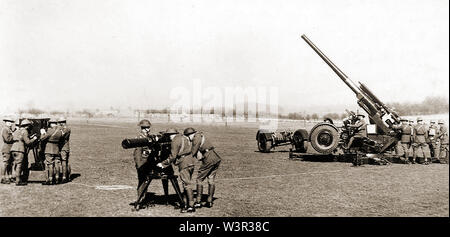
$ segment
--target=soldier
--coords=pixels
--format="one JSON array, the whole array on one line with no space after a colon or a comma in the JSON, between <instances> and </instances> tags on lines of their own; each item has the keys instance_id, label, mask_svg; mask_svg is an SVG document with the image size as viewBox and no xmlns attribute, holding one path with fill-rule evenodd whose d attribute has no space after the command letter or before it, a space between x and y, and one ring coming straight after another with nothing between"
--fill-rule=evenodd
<instances>
[{"instance_id":1,"label":"soldier","mask_svg":"<svg viewBox=\"0 0 450 237\"><path fill-rule=\"evenodd\" d=\"M408 154L409 156L409 160L410 158L411 163L415 164L415 161L413 159L415 151L414 152L414 147L412 146L414 133L414 128L415 126L414 121L413 119L409 119L409 121L408 125L412 128L410 141L411 141L409 148Z\"/></svg>"},{"instance_id":2,"label":"soldier","mask_svg":"<svg viewBox=\"0 0 450 237\"><path fill-rule=\"evenodd\" d=\"M41 128L41 141L46 142L45 149L45 153L46 177L46 181L42 185L51 185L59 182L59 170L58 170L60 163L61 156L59 144L60 144L63 137L63 130L57 124L57 120L51 118L49 121L50 128L46 131ZM53 176L55 176L55 180L53 180ZM54 171L56 167L56 172Z\"/></svg>"},{"instance_id":3,"label":"soldier","mask_svg":"<svg viewBox=\"0 0 450 237\"><path fill-rule=\"evenodd\" d=\"M11 148L11 154L14 160L15 171L16 179L16 185L19 186L25 185L28 183L23 180L23 173L26 173L28 168L28 162L27 158L28 148L27 146L29 146L37 140L37 137L34 135L30 137L28 130L31 123L28 119L24 119L20 124L20 128L13 132L13 144Z\"/></svg>"},{"instance_id":4,"label":"soldier","mask_svg":"<svg viewBox=\"0 0 450 237\"><path fill-rule=\"evenodd\" d=\"M404 160L402 159L404 162L409 163L409 152L411 141L411 136L413 128L408 124L408 120L403 118L400 119L401 123L402 124L394 125L393 124L393 128L396 129L400 130L401 136L400 140L397 143L396 148L395 146L396 153L399 157L404 156Z\"/></svg>"},{"instance_id":5,"label":"soldier","mask_svg":"<svg viewBox=\"0 0 450 237\"><path fill-rule=\"evenodd\" d=\"M439 150L440 146L438 143L440 142L436 139L434 138L436 137L438 130L438 128L434 120L432 120L431 119L430 124L428 131L428 142L431 158L431 163L433 160L437 160L439 159L438 154L439 156Z\"/></svg>"},{"instance_id":6,"label":"soldier","mask_svg":"<svg viewBox=\"0 0 450 237\"><path fill-rule=\"evenodd\" d=\"M151 153L151 151L149 147L137 147L134 151L133 155L135 163L138 179L138 184L137 188L138 196L139 196L139 188L146 180L148 172L149 174L150 168L149 164L147 161ZM140 128L140 132L137 137L138 138L146 138L150 139L150 132L151 124L149 120L145 119L139 122L138 125ZM145 192L143 197L142 200L145 200Z\"/></svg>"},{"instance_id":7,"label":"soldier","mask_svg":"<svg viewBox=\"0 0 450 237\"><path fill-rule=\"evenodd\" d=\"M449 147L449 140L448 129L445 125L443 120L439 120L438 122L439 126L439 130L436 139L439 140L440 147L438 156L439 158L439 162L442 163L448 163Z\"/></svg>"},{"instance_id":8,"label":"soldier","mask_svg":"<svg viewBox=\"0 0 450 237\"><path fill-rule=\"evenodd\" d=\"M58 126L62 129L63 137L61 140L61 145L60 143L61 151L61 157L62 177L62 183L65 183L69 181L70 177L69 163L70 149L70 139L71 129L67 126L66 119L62 117L58 119Z\"/></svg>"},{"instance_id":9,"label":"soldier","mask_svg":"<svg viewBox=\"0 0 450 237\"><path fill-rule=\"evenodd\" d=\"M350 139L346 148L347 149L351 148L351 146L355 138L367 137L367 131L366 133L367 128L366 127L366 123L364 120L365 116L362 114L358 114L356 120L354 124L347 125L351 128L352 128L356 130L354 134Z\"/></svg>"},{"instance_id":10,"label":"soldier","mask_svg":"<svg viewBox=\"0 0 450 237\"><path fill-rule=\"evenodd\" d=\"M423 119L419 117L418 119L417 117L417 125L414 127L413 144L414 149L413 162L415 162L418 154L423 155L424 159L424 163L423 164L427 165L429 164L428 159L429 150L428 149L428 145L426 142L428 135L428 131L427 127L423 124Z\"/></svg>"},{"instance_id":11,"label":"soldier","mask_svg":"<svg viewBox=\"0 0 450 237\"><path fill-rule=\"evenodd\" d=\"M202 163L198 171L198 174L196 182L197 184L197 197L196 202L194 206L196 208L202 208L201 198L203 193L203 182L206 178L208 181L208 196L206 204L203 206L210 208L213 206L213 198L215 190L215 180L216 174L221 162L221 159L214 149L214 147L209 139L202 133L198 132L193 128L188 128L184 130L184 135L189 137L192 143L192 150L191 152L193 156L202 162Z\"/></svg>"},{"instance_id":12,"label":"soldier","mask_svg":"<svg viewBox=\"0 0 450 237\"><path fill-rule=\"evenodd\" d=\"M189 138L181 134L179 134L177 130L170 127L165 133L170 136L171 141L171 153L169 158L156 165L162 169L168 166L173 163L178 166L179 170L179 175L184 187L185 192L186 206L180 210L182 213L189 212L195 212L194 203L194 199L192 185L192 177L194 170L195 160L191 154L192 146Z\"/></svg>"},{"instance_id":13,"label":"soldier","mask_svg":"<svg viewBox=\"0 0 450 237\"><path fill-rule=\"evenodd\" d=\"M11 176L8 177L8 170L12 169L11 148L14 142L13 141L13 131L12 126L14 122L14 120L10 118L4 118L3 120L5 123L5 128L3 128L2 133L3 145L1 150L2 154L3 164L1 168L1 173L2 177L1 182L3 184L8 184L12 182L13 181Z\"/></svg>"}]
</instances>

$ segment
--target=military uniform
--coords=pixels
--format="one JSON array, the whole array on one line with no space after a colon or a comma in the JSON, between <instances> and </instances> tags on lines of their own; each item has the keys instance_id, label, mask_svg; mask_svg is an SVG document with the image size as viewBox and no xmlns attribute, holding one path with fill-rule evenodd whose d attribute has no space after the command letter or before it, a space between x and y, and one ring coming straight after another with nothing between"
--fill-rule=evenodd
<instances>
[{"instance_id":1,"label":"military uniform","mask_svg":"<svg viewBox=\"0 0 450 237\"><path fill-rule=\"evenodd\" d=\"M439 147L440 149L439 140L435 138L438 132L438 127L434 124L436 123L432 122L429 127L428 132L428 142L430 153L431 158L435 160L438 160L439 158Z\"/></svg>"},{"instance_id":2,"label":"military uniform","mask_svg":"<svg viewBox=\"0 0 450 237\"><path fill-rule=\"evenodd\" d=\"M69 164L70 150L70 141L71 129L65 124L65 119L63 120L61 119L57 121L60 122L64 122L64 123L60 125L61 130L63 135L61 141L60 145L61 147L60 152L63 180L63 182L70 178Z\"/></svg>"},{"instance_id":3,"label":"military uniform","mask_svg":"<svg viewBox=\"0 0 450 237\"><path fill-rule=\"evenodd\" d=\"M440 161L440 162L444 162L448 163L449 147L449 140L448 129L443 123L443 121L440 121L439 124L440 125L438 134L437 138L439 141L440 147L438 156Z\"/></svg>"},{"instance_id":4,"label":"military uniform","mask_svg":"<svg viewBox=\"0 0 450 237\"><path fill-rule=\"evenodd\" d=\"M424 159L424 164L428 164L428 158L430 157L429 152L428 145L426 142L428 135L428 130L425 124L417 124L414 128L413 144L414 148L414 155L413 160L415 163L417 156L425 158Z\"/></svg>"},{"instance_id":5,"label":"military uniform","mask_svg":"<svg viewBox=\"0 0 450 237\"><path fill-rule=\"evenodd\" d=\"M416 162L413 160L414 154L415 153L413 144L414 134L414 122L413 120L409 120L409 121L408 125L410 126L412 130L411 131L410 142L411 140L408 152L409 157L408 158L414 163Z\"/></svg>"},{"instance_id":6,"label":"military uniform","mask_svg":"<svg viewBox=\"0 0 450 237\"><path fill-rule=\"evenodd\" d=\"M13 137L13 132L11 128L10 127L6 127L2 130L2 134L3 144L1 149L2 157L2 161L3 163L1 175L2 175L2 183L9 183L10 180L6 177L7 173L7 169L8 171L12 166L11 148L14 142Z\"/></svg>"},{"instance_id":7,"label":"military uniform","mask_svg":"<svg viewBox=\"0 0 450 237\"><path fill-rule=\"evenodd\" d=\"M13 132L13 144L11 148L11 154L14 160L14 166L16 167L15 171L16 175L16 185L20 185L25 184L23 180L23 176L22 172L25 173L28 168L28 161L27 156L28 150L28 146L35 142L37 138L36 137L31 139L29 137L29 133L26 127L21 127ZM23 120L21 126L26 126L26 124L31 124L28 120Z\"/></svg>"},{"instance_id":8,"label":"military uniform","mask_svg":"<svg viewBox=\"0 0 450 237\"><path fill-rule=\"evenodd\" d=\"M189 139L185 136L178 133L174 138L171 143L171 153L168 159L164 160L162 163L165 167L173 163L179 168L179 172L180 178L185 188L192 184L192 175L194 167L195 161L191 154L191 143Z\"/></svg>"},{"instance_id":9,"label":"military uniform","mask_svg":"<svg viewBox=\"0 0 450 237\"><path fill-rule=\"evenodd\" d=\"M360 138L367 137L367 125L365 121L364 120L364 116L362 115L358 115L358 119L356 120L355 124L350 124L349 127L356 129L356 131L352 137L350 139L347 146L347 149L350 149L353 142L355 138Z\"/></svg>"},{"instance_id":10,"label":"military uniform","mask_svg":"<svg viewBox=\"0 0 450 237\"><path fill-rule=\"evenodd\" d=\"M151 153L151 151L149 147L138 147L133 151L133 156L138 177L138 196L139 194L139 188L141 184L145 182L148 172L149 174L150 168L149 163L147 162L149 157ZM137 138L149 138L147 134L141 132L138 136Z\"/></svg>"},{"instance_id":11,"label":"military uniform","mask_svg":"<svg viewBox=\"0 0 450 237\"><path fill-rule=\"evenodd\" d=\"M398 125L394 125L393 128L396 129L400 130L401 135L400 139L397 143L396 148L395 146L396 153L399 157L404 156L407 161L409 158L409 151L411 144L411 136L413 133L413 127L406 123L403 123ZM404 121L408 121L406 120L401 120Z\"/></svg>"},{"instance_id":12,"label":"military uniform","mask_svg":"<svg viewBox=\"0 0 450 237\"><path fill-rule=\"evenodd\" d=\"M61 127L55 126L48 129L46 133L41 136L41 141L46 141L45 149L44 154L45 152L45 164L47 168L47 181L43 184L51 184L53 180L53 175L57 176L55 181L58 181L59 177L59 172L55 172L55 168L57 169L60 162L61 152L60 154L60 149L59 145L61 144L61 140L63 137L63 131Z\"/></svg>"},{"instance_id":13,"label":"military uniform","mask_svg":"<svg viewBox=\"0 0 450 237\"><path fill-rule=\"evenodd\" d=\"M160 163L164 167L166 167L173 163L178 166L179 172L179 176L182 182L185 191L185 195L187 207L183 208L180 212L194 212L194 202L192 184L192 178L194 170L195 160L191 154L191 143L188 137L181 134L177 134L176 129L169 129L167 134L175 134L171 142L171 153L168 159L167 159ZM168 133L172 130L173 132Z\"/></svg>"},{"instance_id":14,"label":"military uniform","mask_svg":"<svg viewBox=\"0 0 450 237\"><path fill-rule=\"evenodd\" d=\"M194 157L201 160L201 165L198 171L197 182L197 200L196 207L200 207L201 200L203 187L202 183L206 178L208 181L208 194L207 206L212 208L213 197L215 190L215 177L221 162L221 158L216 152L213 145L209 139L202 133L196 132L192 139L192 153Z\"/></svg>"}]
</instances>

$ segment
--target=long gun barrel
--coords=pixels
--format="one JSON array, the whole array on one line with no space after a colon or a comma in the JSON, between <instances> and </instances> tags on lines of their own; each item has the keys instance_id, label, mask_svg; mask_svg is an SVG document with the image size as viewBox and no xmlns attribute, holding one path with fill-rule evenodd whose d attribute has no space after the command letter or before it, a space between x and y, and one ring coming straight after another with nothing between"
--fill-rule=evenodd
<instances>
[{"instance_id":1,"label":"long gun barrel","mask_svg":"<svg viewBox=\"0 0 450 237\"><path fill-rule=\"evenodd\" d=\"M399 122L398 115L390 108L379 100L364 84L360 83L359 87L354 84L347 76L347 75L338 68L327 56L304 35L300 36L330 67L351 90L356 94L358 101L358 105L362 108L367 112L369 116L375 123L385 134L389 134L393 132L392 126L395 122Z\"/></svg>"}]
</instances>

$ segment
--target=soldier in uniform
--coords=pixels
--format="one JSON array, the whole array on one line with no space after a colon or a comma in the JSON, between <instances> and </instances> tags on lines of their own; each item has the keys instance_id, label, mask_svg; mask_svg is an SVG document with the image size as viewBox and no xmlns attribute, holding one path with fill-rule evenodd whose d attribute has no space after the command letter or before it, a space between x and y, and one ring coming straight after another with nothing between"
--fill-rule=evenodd
<instances>
[{"instance_id":1,"label":"soldier in uniform","mask_svg":"<svg viewBox=\"0 0 450 237\"><path fill-rule=\"evenodd\" d=\"M410 161L414 164L415 164L415 160L413 160L414 154L415 150L414 152L414 147L412 146L414 134L414 128L415 126L414 121L413 119L409 119L409 121L408 125L412 128L410 141L411 141L409 148L409 152L408 153Z\"/></svg>"},{"instance_id":2,"label":"soldier in uniform","mask_svg":"<svg viewBox=\"0 0 450 237\"><path fill-rule=\"evenodd\" d=\"M449 149L449 140L448 129L445 125L443 120L438 120L439 128L438 134L436 139L439 140L440 147L438 156L439 158L439 162L442 163L448 163Z\"/></svg>"},{"instance_id":3,"label":"soldier in uniform","mask_svg":"<svg viewBox=\"0 0 450 237\"><path fill-rule=\"evenodd\" d=\"M1 169L1 176L2 174L1 183L4 184L9 184L12 180L13 182L12 177L8 176L8 170L12 169L11 148L13 144L13 131L12 126L14 122L14 120L10 118L4 118L3 120L5 123L5 128L3 128L2 133L3 145L1 150L2 154L2 159L3 163Z\"/></svg>"},{"instance_id":4,"label":"soldier in uniform","mask_svg":"<svg viewBox=\"0 0 450 237\"><path fill-rule=\"evenodd\" d=\"M355 138L367 137L367 125L365 121L364 120L365 116L362 114L358 114L356 120L354 124L351 124L347 126L356 130L354 134L350 139L346 148L347 149L351 148L351 146Z\"/></svg>"},{"instance_id":5,"label":"soldier in uniform","mask_svg":"<svg viewBox=\"0 0 450 237\"><path fill-rule=\"evenodd\" d=\"M396 129L400 130L401 136L400 140L397 143L396 148L395 146L396 153L398 157L404 156L404 160L402 159L405 162L409 163L409 152L411 141L411 135L413 132L413 127L410 126L407 119L402 118L400 119L401 123L402 124L394 125L393 124L393 128Z\"/></svg>"},{"instance_id":6,"label":"soldier in uniform","mask_svg":"<svg viewBox=\"0 0 450 237\"><path fill-rule=\"evenodd\" d=\"M439 159L438 154L439 156L439 146L440 148L439 142L436 138L435 140L438 130L438 128L434 120L432 120L431 119L430 124L428 131L428 142L431 158L431 163L433 160L437 160Z\"/></svg>"},{"instance_id":7,"label":"soldier in uniform","mask_svg":"<svg viewBox=\"0 0 450 237\"><path fill-rule=\"evenodd\" d=\"M45 158L46 172L47 170L46 176L46 180L42 185L51 185L59 182L59 174L58 165L60 165L61 154L59 145L64 134L62 129L57 124L57 120L53 119L50 119L49 122L50 127L47 131L41 130L41 141L46 142L45 149ZM55 180L53 180L53 176L55 176Z\"/></svg>"},{"instance_id":8,"label":"soldier in uniform","mask_svg":"<svg viewBox=\"0 0 450 237\"><path fill-rule=\"evenodd\" d=\"M173 163L178 166L179 170L179 175L184 187L186 203L187 206L181 209L181 213L190 212L195 212L193 191L192 184L192 177L194 170L195 160L191 154L192 146L189 138L181 134L179 134L177 130L173 128L169 128L165 133L170 136L171 142L171 153L169 158L156 165L162 169L168 166Z\"/></svg>"},{"instance_id":9,"label":"soldier in uniform","mask_svg":"<svg viewBox=\"0 0 450 237\"><path fill-rule=\"evenodd\" d=\"M37 136L36 138L34 134L32 137L29 137L29 132L28 130L31 123L28 119L24 119L20 124L20 128L13 132L13 144L11 148L11 154L14 160L15 171L16 179L16 185L19 186L25 185L28 183L23 180L23 173L26 173L28 168L28 162L27 158L28 148L27 146L29 146L37 140Z\"/></svg>"},{"instance_id":10,"label":"soldier in uniform","mask_svg":"<svg viewBox=\"0 0 450 237\"><path fill-rule=\"evenodd\" d=\"M149 147L137 147L134 151L133 155L135 163L138 179L138 184L137 189L138 195L139 197L139 188L146 180L148 172L149 174L150 168L149 164L147 161L151 153L151 151ZM140 127L140 131L137 137L138 138L145 138L150 139L150 132L151 124L149 120L146 119L139 121L138 126ZM145 193L142 199L143 200L145 200Z\"/></svg>"},{"instance_id":11,"label":"soldier in uniform","mask_svg":"<svg viewBox=\"0 0 450 237\"><path fill-rule=\"evenodd\" d=\"M69 164L70 148L70 139L71 129L67 126L66 119L62 117L58 119L58 126L62 129L63 137L61 140L61 144L60 145L61 149L61 153L62 183L66 183L70 178Z\"/></svg>"},{"instance_id":12,"label":"soldier in uniform","mask_svg":"<svg viewBox=\"0 0 450 237\"><path fill-rule=\"evenodd\" d=\"M426 142L428 135L428 131L427 127L423 124L423 119L419 117L418 119L417 117L417 124L414 128L413 143L414 151L413 162L415 162L418 154L423 155L424 159L424 163L422 164L428 165L429 163L428 157L429 152L428 145Z\"/></svg>"},{"instance_id":13,"label":"soldier in uniform","mask_svg":"<svg viewBox=\"0 0 450 237\"><path fill-rule=\"evenodd\" d=\"M208 181L208 196L206 204L203 206L210 208L213 206L213 198L215 190L215 180L216 174L221 162L221 159L214 149L214 147L210 140L202 133L198 132L193 128L188 128L184 130L184 135L189 137L192 143L192 150L191 152L194 157L201 161L201 165L198 171L197 180L196 179L197 187L197 195L196 202L194 206L196 208L202 208L201 198L203 193L203 182L206 178Z\"/></svg>"}]
</instances>

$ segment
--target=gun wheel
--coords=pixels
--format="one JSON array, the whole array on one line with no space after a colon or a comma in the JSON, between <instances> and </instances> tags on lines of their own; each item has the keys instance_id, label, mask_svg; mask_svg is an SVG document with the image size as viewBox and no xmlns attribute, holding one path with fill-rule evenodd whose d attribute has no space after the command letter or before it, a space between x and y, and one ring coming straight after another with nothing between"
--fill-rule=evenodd
<instances>
[{"instance_id":1,"label":"gun wheel","mask_svg":"<svg viewBox=\"0 0 450 237\"><path fill-rule=\"evenodd\" d=\"M311 131L310 140L312 147L318 152L324 154L329 154L334 151L337 147L339 142L339 134L337 129L334 125L327 123L320 123L313 127Z\"/></svg>"}]
</instances>

